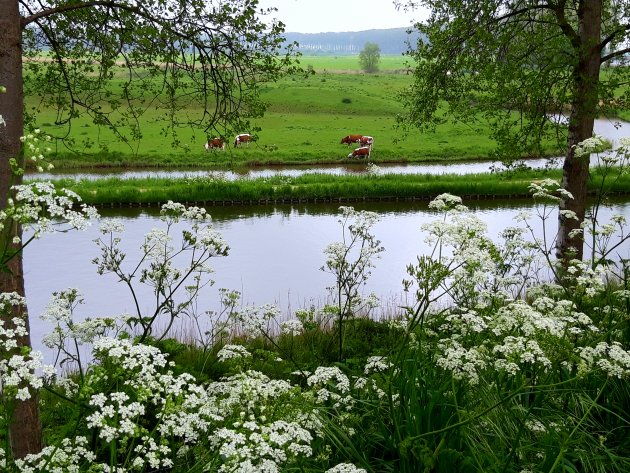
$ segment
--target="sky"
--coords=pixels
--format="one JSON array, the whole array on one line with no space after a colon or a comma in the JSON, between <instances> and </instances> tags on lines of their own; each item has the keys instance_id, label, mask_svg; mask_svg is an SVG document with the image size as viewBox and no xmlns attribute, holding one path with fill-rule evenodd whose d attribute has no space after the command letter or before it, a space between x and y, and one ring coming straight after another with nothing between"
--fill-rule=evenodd
<instances>
[{"instance_id":1,"label":"sky","mask_svg":"<svg viewBox=\"0 0 630 473\"><path fill-rule=\"evenodd\" d=\"M418 20L422 19L419 12L406 12L396 9L392 0L260 0L258 5L262 8L275 7L279 10L271 16L285 23L285 32L313 33L328 32L359 31L374 29L381 29L411 26L414 19Z\"/></svg>"}]
</instances>

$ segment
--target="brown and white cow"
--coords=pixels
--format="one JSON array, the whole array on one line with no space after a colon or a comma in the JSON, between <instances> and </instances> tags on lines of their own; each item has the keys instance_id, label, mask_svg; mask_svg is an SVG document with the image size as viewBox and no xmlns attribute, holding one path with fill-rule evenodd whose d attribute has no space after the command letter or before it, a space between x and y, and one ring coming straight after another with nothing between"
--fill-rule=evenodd
<instances>
[{"instance_id":1,"label":"brown and white cow","mask_svg":"<svg viewBox=\"0 0 630 473\"><path fill-rule=\"evenodd\" d=\"M348 155L348 158L368 158L370 157L371 147L369 146L364 146L362 147L356 148L353 152Z\"/></svg>"},{"instance_id":2,"label":"brown and white cow","mask_svg":"<svg viewBox=\"0 0 630 473\"><path fill-rule=\"evenodd\" d=\"M237 134L234 141L234 146L235 148L241 145L245 144L249 147L249 143L253 141L253 136L250 134Z\"/></svg>"},{"instance_id":3,"label":"brown and white cow","mask_svg":"<svg viewBox=\"0 0 630 473\"><path fill-rule=\"evenodd\" d=\"M361 146L372 146L374 142L374 140L372 136L369 136L363 135L360 140L359 142Z\"/></svg>"},{"instance_id":4,"label":"brown and white cow","mask_svg":"<svg viewBox=\"0 0 630 473\"><path fill-rule=\"evenodd\" d=\"M224 150L225 148L225 141L221 138L212 138L214 139L209 139L205 145L206 152L215 149L219 149Z\"/></svg>"},{"instance_id":5,"label":"brown and white cow","mask_svg":"<svg viewBox=\"0 0 630 473\"><path fill-rule=\"evenodd\" d=\"M354 134L352 135L348 135L341 139L341 144L347 144L348 146L352 143L359 143L363 135L358 134Z\"/></svg>"}]
</instances>

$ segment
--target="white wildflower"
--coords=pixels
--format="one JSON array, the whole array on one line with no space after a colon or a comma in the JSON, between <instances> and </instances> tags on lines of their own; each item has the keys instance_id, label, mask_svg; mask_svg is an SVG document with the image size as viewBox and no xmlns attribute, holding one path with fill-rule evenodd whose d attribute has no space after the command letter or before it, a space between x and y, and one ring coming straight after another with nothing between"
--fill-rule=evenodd
<instances>
[{"instance_id":1,"label":"white wildflower","mask_svg":"<svg viewBox=\"0 0 630 473\"><path fill-rule=\"evenodd\" d=\"M218 360L224 362L231 359L237 359L251 357L251 353L244 347L240 345L231 345L229 344L222 347L217 354Z\"/></svg>"}]
</instances>

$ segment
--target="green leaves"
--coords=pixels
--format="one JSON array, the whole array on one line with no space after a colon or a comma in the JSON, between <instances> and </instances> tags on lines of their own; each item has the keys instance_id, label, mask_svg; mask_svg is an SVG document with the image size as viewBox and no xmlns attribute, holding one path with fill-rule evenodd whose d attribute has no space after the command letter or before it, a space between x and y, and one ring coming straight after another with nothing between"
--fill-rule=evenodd
<instances>
[{"instance_id":1,"label":"green leaves","mask_svg":"<svg viewBox=\"0 0 630 473\"><path fill-rule=\"evenodd\" d=\"M138 118L148 109L158 105L168 110L163 117L167 136L183 147L177 136L180 127L193 127L204 131L220 129L224 135L241 128L243 119L260 116L266 107L259 97L260 83L275 80L287 72L295 71L293 45L283 49L282 26L264 18L258 10L256 1L204 2L193 0L170 2L152 0L148 2L122 2L108 5L53 3L49 9L33 6L31 15L25 19L25 55L33 59L26 66L25 94L39 98L40 107L55 106L58 111L57 123L69 126L72 120L84 114L92 116L94 123L111 128L132 149L143 136L137 128ZM196 112L191 114L188 106L195 103Z\"/></svg>"}]
</instances>

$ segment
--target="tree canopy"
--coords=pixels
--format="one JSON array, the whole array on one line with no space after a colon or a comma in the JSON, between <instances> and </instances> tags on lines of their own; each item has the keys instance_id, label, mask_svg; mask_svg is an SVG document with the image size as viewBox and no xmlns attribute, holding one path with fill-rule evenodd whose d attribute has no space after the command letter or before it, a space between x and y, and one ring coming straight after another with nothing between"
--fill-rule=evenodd
<instances>
[{"instance_id":1,"label":"tree canopy","mask_svg":"<svg viewBox=\"0 0 630 473\"><path fill-rule=\"evenodd\" d=\"M369 73L373 73L378 71L380 59L380 54L381 50L378 44L370 42L367 42L362 50L359 55L359 59L361 67L365 72Z\"/></svg>"},{"instance_id":2,"label":"tree canopy","mask_svg":"<svg viewBox=\"0 0 630 473\"><path fill-rule=\"evenodd\" d=\"M582 242L575 233L584 217L589 156L575 158L574 151L576 144L592 136L594 117L599 116L614 117L616 110L630 105L630 70L627 66L630 34L630 5L629 1L557 0L422 0L396 3L405 8L427 7L431 12L428 20L415 27L428 38L408 53L416 62L413 85L401 96L407 109L400 119L402 125L413 125L427 131L446 120L461 120L471 124L483 119L492 125L500 157L540 153L543 140L554 139L566 149L563 186L574 198L562 201L561 209L574 211L578 220L561 218L557 253L563 257L582 255ZM568 117L568 125L556 119L560 113ZM611 65L602 74L601 67Z\"/></svg>"},{"instance_id":3,"label":"tree canopy","mask_svg":"<svg viewBox=\"0 0 630 473\"><path fill-rule=\"evenodd\" d=\"M283 24L264 22L255 0L242 0L227 2L196 0L177 2L165 0L135 1L58 1L38 2L23 0L19 2L23 36L25 95L39 97L42 105L57 107L57 124L68 124L81 113L88 113L96 124L108 126L119 131L122 140L132 140L141 136L135 120L148 108L159 106L169 110L163 123L170 134L183 126L191 126L210 134L211 129L248 129L244 119L259 116L265 108L258 95L259 83L274 80L291 67L292 48L281 50ZM204 105L196 117L188 112L191 103ZM131 130L123 135L123 124Z\"/></svg>"}]
</instances>

